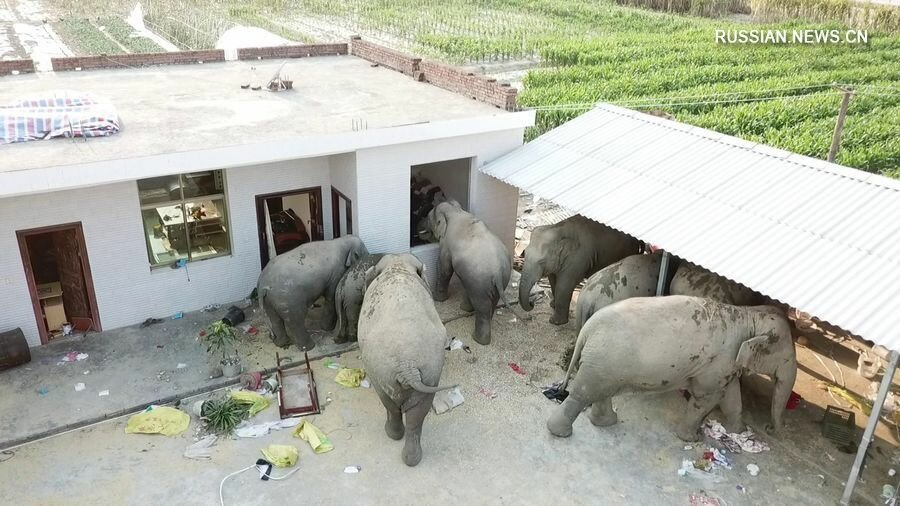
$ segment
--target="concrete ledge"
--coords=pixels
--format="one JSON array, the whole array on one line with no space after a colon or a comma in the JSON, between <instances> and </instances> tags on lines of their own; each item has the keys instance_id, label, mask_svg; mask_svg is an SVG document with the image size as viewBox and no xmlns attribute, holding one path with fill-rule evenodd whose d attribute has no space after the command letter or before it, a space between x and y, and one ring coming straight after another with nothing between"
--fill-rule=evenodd
<instances>
[{"instance_id":1,"label":"concrete ledge","mask_svg":"<svg viewBox=\"0 0 900 506\"><path fill-rule=\"evenodd\" d=\"M61 71L129 67L139 67L157 65L188 64L208 62L218 62L225 61L225 55L224 50L198 50L191 51L112 55L83 56L75 57L51 58L52 67L54 71Z\"/></svg>"},{"instance_id":2,"label":"concrete ledge","mask_svg":"<svg viewBox=\"0 0 900 506\"><path fill-rule=\"evenodd\" d=\"M34 62L29 59L19 59L17 60L8 60L0 61L0 76L12 74L13 72L26 73L31 73L35 72Z\"/></svg>"},{"instance_id":3,"label":"concrete ledge","mask_svg":"<svg viewBox=\"0 0 900 506\"><path fill-rule=\"evenodd\" d=\"M297 58L332 55L347 55L349 51L349 45L346 43L337 43L333 44L319 44L297 45L265 47L245 48L240 48L236 51L238 60L266 59L275 58Z\"/></svg>"}]
</instances>

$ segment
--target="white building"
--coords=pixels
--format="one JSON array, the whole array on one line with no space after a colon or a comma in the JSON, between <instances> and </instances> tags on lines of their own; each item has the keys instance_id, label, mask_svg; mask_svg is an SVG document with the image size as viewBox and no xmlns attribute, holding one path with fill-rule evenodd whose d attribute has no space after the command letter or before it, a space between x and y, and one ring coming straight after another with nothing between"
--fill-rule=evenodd
<instances>
[{"instance_id":1,"label":"white building","mask_svg":"<svg viewBox=\"0 0 900 506\"><path fill-rule=\"evenodd\" d=\"M0 146L0 331L21 327L32 347L46 342L62 319L109 329L248 297L275 241L271 237L272 215L291 208L314 240L352 233L362 238L371 252L410 252L410 178L415 166L444 162L422 168L428 176L482 219L512 250L518 192L515 188L478 172L478 167L522 145L524 129L534 123L533 112L509 113L351 56L323 56L288 60L281 72L293 78L293 90L277 92L241 88L244 83L264 83L278 71L282 61L261 62L234 62L9 76L0 78L0 105L27 96L61 90L93 93L113 102L122 121L122 132L107 138L36 141ZM435 272L435 244L412 248ZM286 234L277 247L288 247L298 234ZM182 259L186 267L172 268Z\"/></svg>"}]
</instances>

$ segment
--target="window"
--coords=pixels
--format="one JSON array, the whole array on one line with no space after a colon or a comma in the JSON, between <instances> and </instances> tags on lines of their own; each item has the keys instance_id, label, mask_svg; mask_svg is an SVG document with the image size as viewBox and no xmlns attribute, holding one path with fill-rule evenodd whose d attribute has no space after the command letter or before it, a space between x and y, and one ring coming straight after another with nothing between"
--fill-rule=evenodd
<instances>
[{"instance_id":1,"label":"window","mask_svg":"<svg viewBox=\"0 0 900 506\"><path fill-rule=\"evenodd\" d=\"M208 171L143 179L137 182L148 255L151 266L168 266L180 260L190 261L230 254L230 238L228 232L227 210L223 170Z\"/></svg>"}]
</instances>

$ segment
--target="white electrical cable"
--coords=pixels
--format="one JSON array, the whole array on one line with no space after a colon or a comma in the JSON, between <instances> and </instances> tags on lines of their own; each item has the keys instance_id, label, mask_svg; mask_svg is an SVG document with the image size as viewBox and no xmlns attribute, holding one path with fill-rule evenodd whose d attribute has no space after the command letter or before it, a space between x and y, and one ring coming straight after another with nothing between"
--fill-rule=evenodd
<instances>
[{"instance_id":1,"label":"white electrical cable","mask_svg":"<svg viewBox=\"0 0 900 506\"><path fill-rule=\"evenodd\" d=\"M265 470L259 465L255 464L242 469L241 469L226 476L221 480L219 489L220 505L224 506L223 488L226 480L232 477L254 468L260 471L261 475L265 473ZM282 476L278 477L272 476L268 476L268 480L282 480L289 477L299 470L299 467L294 469Z\"/></svg>"}]
</instances>

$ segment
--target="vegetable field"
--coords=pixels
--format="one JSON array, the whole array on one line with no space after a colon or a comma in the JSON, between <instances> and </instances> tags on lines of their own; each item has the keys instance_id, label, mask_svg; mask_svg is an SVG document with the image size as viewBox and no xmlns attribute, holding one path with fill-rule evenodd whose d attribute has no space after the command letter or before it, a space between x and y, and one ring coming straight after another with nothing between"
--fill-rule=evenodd
<instances>
[{"instance_id":1,"label":"vegetable field","mask_svg":"<svg viewBox=\"0 0 900 506\"><path fill-rule=\"evenodd\" d=\"M80 54L90 55L158 52L162 50L158 45L149 39L142 37L132 37L133 29L124 20L117 17L109 17L86 19L75 17L66 17L53 25L62 38Z\"/></svg>"}]
</instances>

